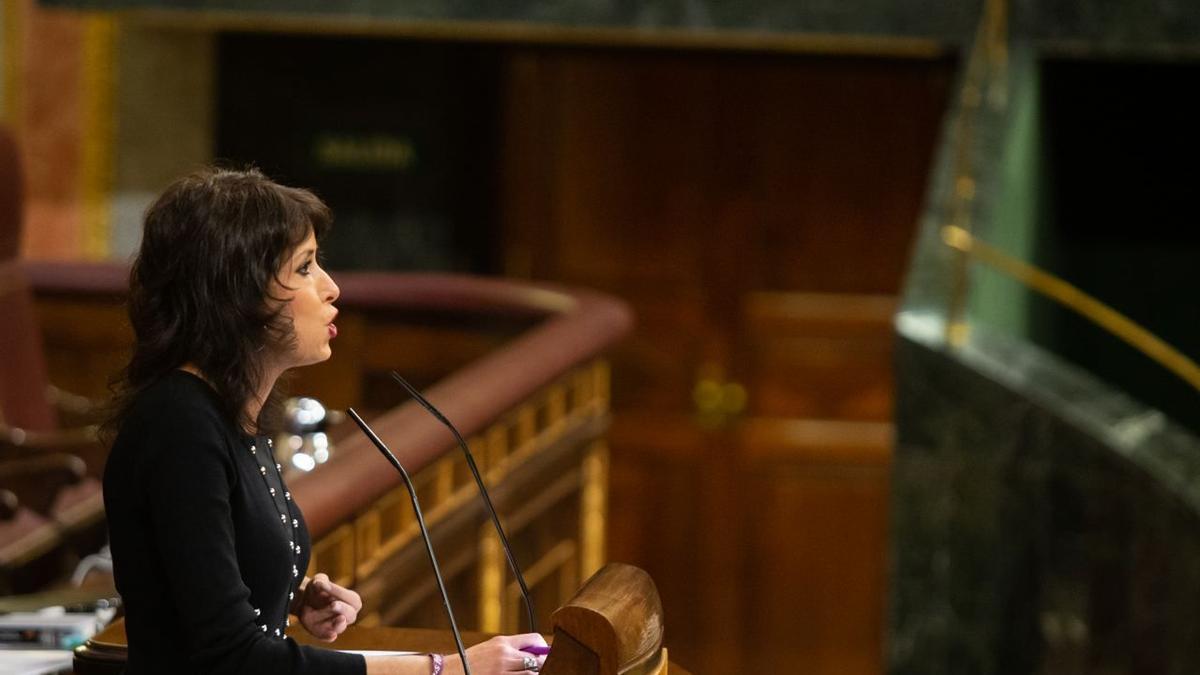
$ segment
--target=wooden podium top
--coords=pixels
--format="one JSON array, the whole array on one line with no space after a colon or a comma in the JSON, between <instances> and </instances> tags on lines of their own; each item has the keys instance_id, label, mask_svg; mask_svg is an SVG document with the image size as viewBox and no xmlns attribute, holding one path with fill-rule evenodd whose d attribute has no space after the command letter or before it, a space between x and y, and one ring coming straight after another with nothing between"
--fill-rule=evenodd
<instances>
[{"instance_id":1,"label":"wooden podium top","mask_svg":"<svg viewBox=\"0 0 1200 675\"><path fill-rule=\"evenodd\" d=\"M391 650L425 652L454 653L456 649L453 638L448 630L409 628L351 626L335 643L321 642L294 624L287 634L299 643L332 649L355 650ZM124 664L127 644L123 619L117 621L76 650L75 671L77 675L86 675L119 673ZM463 633L464 645L470 646L486 640L492 634L468 631ZM671 662L662 675L690 675L687 671Z\"/></svg>"},{"instance_id":2,"label":"wooden podium top","mask_svg":"<svg viewBox=\"0 0 1200 675\"><path fill-rule=\"evenodd\" d=\"M645 572L630 565L611 563L602 568L585 583L568 603L556 610L552 616L554 635L547 640L555 644L543 667L544 675L573 675L577 673L596 675L686 675L686 671L670 663L663 642L663 621L660 601L654 583ZM300 643L329 648L356 650L387 650L448 653L456 651L452 635L446 630L351 626L334 644L318 642L300 628L288 631L288 635ZM124 621L118 621L76 650L75 669L77 675L107 675L119 673L128 657ZM462 636L467 646L487 640L490 634L466 631Z\"/></svg>"}]
</instances>

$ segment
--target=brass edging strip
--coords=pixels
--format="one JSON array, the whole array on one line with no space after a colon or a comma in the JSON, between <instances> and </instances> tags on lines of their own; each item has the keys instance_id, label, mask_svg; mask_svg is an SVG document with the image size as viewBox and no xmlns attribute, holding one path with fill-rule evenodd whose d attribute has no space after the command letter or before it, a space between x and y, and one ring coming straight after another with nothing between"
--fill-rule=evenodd
<instances>
[{"instance_id":1,"label":"brass edging strip","mask_svg":"<svg viewBox=\"0 0 1200 675\"><path fill-rule=\"evenodd\" d=\"M962 228L948 226L942 230L943 242L966 256L990 266L1030 288L1072 310L1109 332L1199 390L1200 386L1200 365L1121 313L1064 280L1021 260L1017 259L978 239Z\"/></svg>"},{"instance_id":2,"label":"brass edging strip","mask_svg":"<svg viewBox=\"0 0 1200 675\"><path fill-rule=\"evenodd\" d=\"M1002 103L1007 99L1003 83L1007 68L1007 19L1008 9L1005 0L986 0L980 22L972 46L959 96L960 105L954 137L953 182L953 199L949 226L961 229L969 234L972 228L972 207L976 194L976 179L971 168L975 120L985 100L985 88L990 81L986 97L993 103ZM945 341L952 346L960 346L966 342L968 327L965 316L969 289L969 267L966 255L960 255L952 263L951 291L945 326Z\"/></svg>"}]
</instances>

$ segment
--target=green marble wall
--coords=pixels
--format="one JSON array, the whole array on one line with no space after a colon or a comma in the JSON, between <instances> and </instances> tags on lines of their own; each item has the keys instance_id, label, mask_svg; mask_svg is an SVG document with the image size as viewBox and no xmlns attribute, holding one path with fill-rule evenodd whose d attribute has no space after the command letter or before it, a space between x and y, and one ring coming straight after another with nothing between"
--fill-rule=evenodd
<instances>
[{"instance_id":1,"label":"green marble wall","mask_svg":"<svg viewBox=\"0 0 1200 675\"><path fill-rule=\"evenodd\" d=\"M739 0L649 0L638 2L611 0L528 0L500 3L472 1L351 0L39 0L43 6L88 9L168 9L202 11L266 12L275 14L356 17L410 21L520 22L578 28L602 28L754 31L772 33L809 33L854 34L921 37L959 41L972 34L982 0L845 0L841 2L796 2L789 0L746 2Z\"/></svg>"},{"instance_id":2,"label":"green marble wall","mask_svg":"<svg viewBox=\"0 0 1200 675\"><path fill-rule=\"evenodd\" d=\"M1002 142L996 144L997 163L995 192L1003 197L995 201L986 228L986 240L1009 255L1030 263L1039 263L1039 233L1045 226L1044 194L1046 190L1041 140L1043 127L1038 66L1028 50L1017 51L1012 61L1006 96L1007 116L999 125L1004 129ZM1013 279L984 266L972 267L969 311L972 321L1026 340L1032 340L1034 305L1031 291Z\"/></svg>"},{"instance_id":3,"label":"green marble wall","mask_svg":"<svg viewBox=\"0 0 1200 675\"><path fill-rule=\"evenodd\" d=\"M1014 33L1036 40L1044 50L1065 49L1075 52L1116 55L1128 54L1170 56L1185 53L1195 59L1200 42L1200 4L1191 0L1012 0Z\"/></svg>"},{"instance_id":4,"label":"green marble wall","mask_svg":"<svg viewBox=\"0 0 1200 675\"><path fill-rule=\"evenodd\" d=\"M1189 58L1191 32L1167 32L1158 20L1110 3L1071 13L1071 2L1035 8L1022 0L1017 7L1021 35L1010 43L1007 62L978 84L982 104L968 109L959 95L947 119L897 324L896 379L896 438L892 490L892 532L887 663L891 675L1044 673L1058 675L1200 672L1200 467L1200 439L1162 413L1036 345L1029 337L1036 318L1028 292L973 265L968 279L965 339L950 344L946 333L958 270L956 254L940 238L942 225L969 220L975 234L1018 257L1036 262L1047 199L1054 199L1038 148L1043 145L1038 61L1047 51L1099 56ZM975 198L964 211L955 210L957 170L963 167L975 178ZM1178 3L1155 2L1189 22L1197 9ZM1036 22L1062 16L1063 25L1039 28ZM971 130L966 147L957 146L965 126Z\"/></svg>"},{"instance_id":5,"label":"green marble wall","mask_svg":"<svg viewBox=\"0 0 1200 675\"><path fill-rule=\"evenodd\" d=\"M841 2L796 2L788 0L745 2L738 0L646 0L639 2L612 0L526 0L502 3L455 0L37 0L44 6L99 10L157 9L259 13L299 16L364 18L397 21L519 23L576 28L621 28L639 31L668 30L838 34L931 38L965 44L972 39L983 0L845 0ZM1200 3L1187 0L1010 0L1012 31L1047 45L1111 53L1167 54L1183 49L1193 52L1200 46Z\"/></svg>"},{"instance_id":6,"label":"green marble wall","mask_svg":"<svg viewBox=\"0 0 1200 675\"><path fill-rule=\"evenodd\" d=\"M891 675L1192 673L1200 671L1200 536L1200 441L1162 416L1028 343L977 333L969 347L953 350L902 329L897 351L897 446L893 477L892 514L893 537L888 662Z\"/></svg>"}]
</instances>

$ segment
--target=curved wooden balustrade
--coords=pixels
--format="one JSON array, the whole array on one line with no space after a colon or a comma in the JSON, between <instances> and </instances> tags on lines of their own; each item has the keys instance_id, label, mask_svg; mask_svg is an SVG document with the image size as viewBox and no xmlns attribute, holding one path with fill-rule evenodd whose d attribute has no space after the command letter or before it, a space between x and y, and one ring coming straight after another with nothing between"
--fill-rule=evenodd
<instances>
[{"instance_id":1,"label":"curved wooden balustrade","mask_svg":"<svg viewBox=\"0 0 1200 675\"><path fill-rule=\"evenodd\" d=\"M602 566L606 494L607 450L602 437L608 422L609 367L598 356L630 330L633 318L623 302L591 291L464 276L428 274L344 273L336 276L342 294L337 304L348 321L397 323L397 317L445 314L519 320L528 327L501 346L437 382L425 392L468 439L512 540L527 539L518 555L530 585L545 604L543 616L571 596L580 582ZM307 519L315 542L310 573L319 570L360 590L366 602L364 622L415 625L438 622L428 609L435 595L417 540L417 531L402 483L366 439L356 434L341 441L332 459L317 471L291 479L292 490ZM410 401L372 419L372 425L412 473L446 574L463 577L451 585L472 588L470 602L454 602L462 624L465 604L468 625L492 631L517 629L520 601L497 540L484 516L464 461L447 429ZM32 262L24 265L38 297L115 298L125 293L128 272L119 265Z\"/></svg>"},{"instance_id":2,"label":"curved wooden balustrade","mask_svg":"<svg viewBox=\"0 0 1200 675\"><path fill-rule=\"evenodd\" d=\"M488 425L575 369L584 366L628 331L633 321L624 304L598 293L519 284L505 281L440 275L342 274L337 278L343 294L338 304L346 308L462 311L514 316L540 316L546 319L501 349L450 375L425 393L467 437L486 431ZM325 471L297 479L295 486L315 537L323 535L348 512L362 507L399 484L399 478L379 470L377 451L362 437L341 443L337 457ZM411 472L419 471L446 450L451 439L445 429L417 405L410 402L373 421L373 426ZM573 386L586 389L590 384L573 381ZM546 395L556 399L560 394L548 390ZM565 410L551 411L551 416L565 414ZM552 408L563 403L546 402ZM607 392L606 380L599 385Z\"/></svg>"}]
</instances>

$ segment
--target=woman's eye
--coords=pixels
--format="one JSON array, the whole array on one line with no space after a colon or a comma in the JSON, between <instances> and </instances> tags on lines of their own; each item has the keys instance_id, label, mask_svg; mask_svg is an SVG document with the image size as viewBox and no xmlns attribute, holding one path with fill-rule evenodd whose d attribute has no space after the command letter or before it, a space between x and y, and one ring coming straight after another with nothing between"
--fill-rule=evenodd
<instances>
[{"instance_id":1,"label":"woman's eye","mask_svg":"<svg viewBox=\"0 0 1200 675\"><path fill-rule=\"evenodd\" d=\"M310 267L312 263L310 261L303 264L297 271L302 275L306 275L310 274Z\"/></svg>"}]
</instances>

